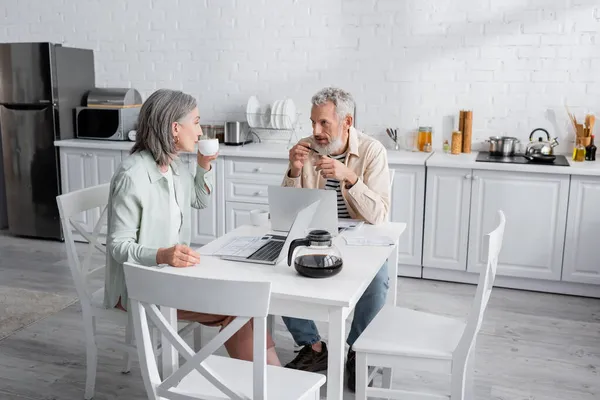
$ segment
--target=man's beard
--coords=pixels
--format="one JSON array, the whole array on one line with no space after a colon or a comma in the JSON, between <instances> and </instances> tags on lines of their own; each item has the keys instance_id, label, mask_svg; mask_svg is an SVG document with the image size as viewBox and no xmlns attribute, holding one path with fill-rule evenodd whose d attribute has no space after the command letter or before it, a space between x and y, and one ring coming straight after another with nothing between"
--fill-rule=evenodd
<instances>
[{"instance_id":1,"label":"man's beard","mask_svg":"<svg viewBox=\"0 0 600 400\"><path fill-rule=\"evenodd\" d=\"M344 148L345 144L342 140L342 127L340 127L337 137L333 141L326 145L322 146L317 143L315 143L314 147L317 152L323 155L330 155L336 153L340 151Z\"/></svg>"}]
</instances>

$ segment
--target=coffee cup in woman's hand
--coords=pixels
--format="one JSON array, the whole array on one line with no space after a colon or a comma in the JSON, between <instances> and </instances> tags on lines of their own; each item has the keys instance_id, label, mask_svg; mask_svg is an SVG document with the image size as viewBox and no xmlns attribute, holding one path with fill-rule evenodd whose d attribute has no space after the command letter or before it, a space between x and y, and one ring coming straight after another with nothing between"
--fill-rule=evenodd
<instances>
[{"instance_id":1,"label":"coffee cup in woman's hand","mask_svg":"<svg viewBox=\"0 0 600 400\"><path fill-rule=\"evenodd\" d=\"M200 255L188 246L180 244L174 246L169 248L160 248L157 253L156 260L158 264L167 264L176 267L187 267L195 265L200 262Z\"/></svg>"},{"instance_id":2,"label":"coffee cup in woman's hand","mask_svg":"<svg viewBox=\"0 0 600 400\"><path fill-rule=\"evenodd\" d=\"M209 155L207 156L198 151L197 156L197 162L199 166L208 171L211 169L211 162L215 160L218 156L218 153L212 154L214 155Z\"/></svg>"}]
</instances>

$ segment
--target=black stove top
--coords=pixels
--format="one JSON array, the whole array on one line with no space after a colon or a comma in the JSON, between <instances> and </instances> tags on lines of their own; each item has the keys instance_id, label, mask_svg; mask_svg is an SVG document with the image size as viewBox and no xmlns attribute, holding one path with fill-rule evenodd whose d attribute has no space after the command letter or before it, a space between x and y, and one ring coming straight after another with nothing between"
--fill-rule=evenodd
<instances>
[{"instance_id":1,"label":"black stove top","mask_svg":"<svg viewBox=\"0 0 600 400\"><path fill-rule=\"evenodd\" d=\"M479 152L476 159L476 162L508 163L513 164L530 164L537 165L560 166L569 166L568 161L564 155L557 155L555 160L552 162L536 162L530 161L524 158L522 154L516 154L513 156L508 157L492 155L488 152Z\"/></svg>"}]
</instances>

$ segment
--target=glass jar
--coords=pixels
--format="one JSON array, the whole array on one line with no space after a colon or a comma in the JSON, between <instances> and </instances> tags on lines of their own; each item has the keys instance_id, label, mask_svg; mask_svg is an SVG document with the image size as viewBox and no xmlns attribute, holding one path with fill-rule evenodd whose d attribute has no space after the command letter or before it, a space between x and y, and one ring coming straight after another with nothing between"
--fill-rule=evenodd
<instances>
[{"instance_id":1,"label":"glass jar","mask_svg":"<svg viewBox=\"0 0 600 400\"><path fill-rule=\"evenodd\" d=\"M451 154L460 154L462 150L462 132L458 130L457 131L453 131L452 135L451 148Z\"/></svg>"},{"instance_id":2,"label":"glass jar","mask_svg":"<svg viewBox=\"0 0 600 400\"><path fill-rule=\"evenodd\" d=\"M418 147L419 151L424 151L424 148L427 143L432 143L432 131L431 127L427 127L423 126L419 127L418 136Z\"/></svg>"},{"instance_id":3,"label":"glass jar","mask_svg":"<svg viewBox=\"0 0 600 400\"><path fill-rule=\"evenodd\" d=\"M219 143L224 143L224 126L222 125L213 125L214 138L218 139Z\"/></svg>"}]
</instances>

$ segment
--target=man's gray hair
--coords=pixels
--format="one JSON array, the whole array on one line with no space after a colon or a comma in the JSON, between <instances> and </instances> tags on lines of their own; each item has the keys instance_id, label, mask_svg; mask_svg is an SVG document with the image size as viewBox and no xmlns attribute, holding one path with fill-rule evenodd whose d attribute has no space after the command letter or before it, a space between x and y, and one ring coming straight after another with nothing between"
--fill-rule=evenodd
<instances>
[{"instance_id":1,"label":"man's gray hair","mask_svg":"<svg viewBox=\"0 0 600 400\"><path fill-rule=\"evenodd\" d=\"M331 101L336 106L336 112L340 121L349 115L354 117L355 103L352 95L348 92L338 88L332 87L328 87L321 90L313 96L311 101L313 106L319 106Z\"/></svg>"},{"instance_id":2,"label":"man's gray hair","mask_svg":"<svg viewBox=\"0 0 600 400\"><path fill-rule=\"evenodd\" d=\"M197 102L192 96L179 91L167 89L159 89L150 95L146 101L142 105L139 115L136 136L136 142L131 151L132 154L137 151L148 150L152 155L158 165L168 165L170 161L177 153L176 146L172 132L172 123L179 122L197 107Z\"/></svg>"}]
</instances>

